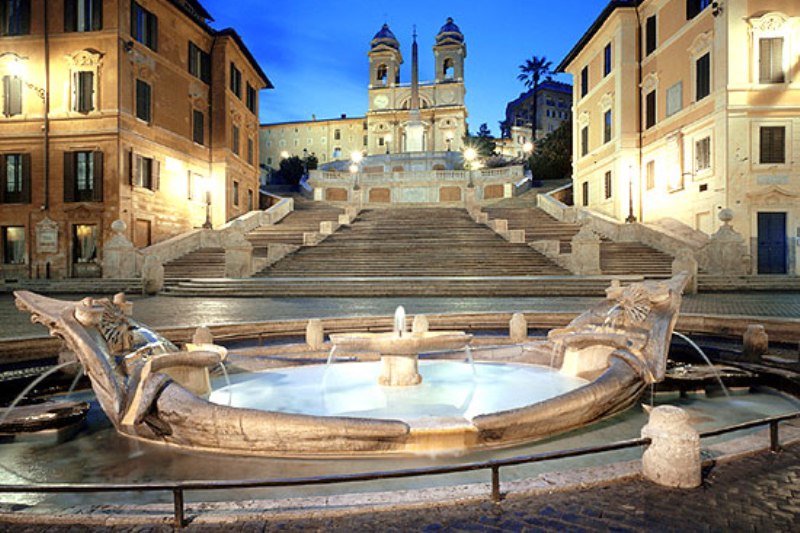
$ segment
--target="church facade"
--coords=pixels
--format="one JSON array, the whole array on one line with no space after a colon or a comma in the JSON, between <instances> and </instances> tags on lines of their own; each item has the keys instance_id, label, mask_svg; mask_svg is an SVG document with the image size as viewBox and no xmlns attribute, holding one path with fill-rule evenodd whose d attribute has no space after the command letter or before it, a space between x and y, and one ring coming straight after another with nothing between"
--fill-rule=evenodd
<instances>
[{"instance_id":1,"label":"church facade","mask_svg":"<svg viewBox=\"0 0 800 533\"><path fill-rule=\"evenodd\" d=\"M412 82L401 82L400 68L404 61L399 42L387 24L383 26L370 42L369 61L368 109L366 116L261 125L260 133L262 165L277 170L283 157L314 155L322 163L348 158L354 150L368 155L413 151L460 151L463 147L463 137L466 133L468 113L465 104L464 66L466 55L466 45L464 37L457 25L449 18L436 36L436 42L433 48L436 72L434 80L421 82L414 78L418 71L416 63L412 61ZM422 129L421 146L409 146L409 127L412 116L414 84L418 88L417 95L419 112L418 119Z\"/></svg>"}]
</instances>

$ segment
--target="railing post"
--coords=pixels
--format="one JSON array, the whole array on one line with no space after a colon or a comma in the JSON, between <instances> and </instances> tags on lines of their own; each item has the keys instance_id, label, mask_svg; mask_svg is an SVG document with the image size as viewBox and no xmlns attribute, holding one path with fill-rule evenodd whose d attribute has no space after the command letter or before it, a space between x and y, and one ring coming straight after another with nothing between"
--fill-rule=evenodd
<instances>
[{"instance_id":1,"label":"railing post","mask_svg":"<svg viewBox=\"0 0 800 533\"><path fill-rule=\"evenodd\" d=\"M492 500L495 503L499 503L501 500L500 486L499 465L491 465L491 478Z\"/></svg>"},{"instance_id":2,"label":"railing post","mask_svg":"<svg viewBox=\"0 0 800 533\"><path fill-rule=\"evenodd\" d=\"M174 503L174 513L175 529L182 529L184 526L184 497L183 490L179 488L173 489Z\"/></svg>"},{"instance_id":3,"label":"railing post","mask_svg":"<svg viewBox=\"0 0 800 533\"><path fill-rule=\"evenodd\" d=\"M777 453L781 450L779 436L779 421L770 421L770 451L773 453Z\"/></svg>"}]
</instances>

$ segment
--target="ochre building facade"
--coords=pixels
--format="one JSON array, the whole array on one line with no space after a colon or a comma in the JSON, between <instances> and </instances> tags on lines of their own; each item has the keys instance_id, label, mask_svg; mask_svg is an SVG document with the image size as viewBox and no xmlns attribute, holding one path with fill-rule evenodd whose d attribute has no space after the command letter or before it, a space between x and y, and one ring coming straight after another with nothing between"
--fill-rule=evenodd
<instances>
[{"instance_id":1,"label":"ochre building facade","mask_svg":"<svg viewBox=\"0 0 800 533\"><path fill-rule=\"evenodd\" d=\"M53 278L101 276L103 244L112 236L111 223L119 218L127 224L126 236L140 249L204 224L208 213L215 226L258 207L258 92L271 84L234 29L215 31L208 25L211 17L197 1L145 0L128 1L72 0L0 0L0 72L3 112L0 118L0 235L2 246L1 278Z\"/></svg>"}]
</instances>

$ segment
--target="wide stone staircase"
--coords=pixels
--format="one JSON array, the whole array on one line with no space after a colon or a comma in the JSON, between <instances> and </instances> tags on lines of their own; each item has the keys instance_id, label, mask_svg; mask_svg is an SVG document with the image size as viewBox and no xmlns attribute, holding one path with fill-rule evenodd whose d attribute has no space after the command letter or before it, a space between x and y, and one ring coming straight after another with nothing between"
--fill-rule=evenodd
<instances>
[{"instance_id":1,"label":"wide stone staircase","mask_svg":"<svg viewBox=\"0 0 800 533\"><path fill-rule=\"evenodd\" d=\"M606 276L574 276L526 244L511 244L485 225L474 222L465 210L456 208L408 207L362 211L352 225L344 226L317 245L304 247L249 279L239 280L195 280L183 282L171 289L172 293L187 295L208 295L324 297L355 296L363 297L446 296L453 297L500 296L567 295L603 294L610 281ZM628 276L622 281L631 281L642 277ZM256 240L255 232L247 238Z\"/></svg>"},{"instance_id":2,"label":"wide stone staircase","mask_svg":"<svg viewBox=\"0 0 800 533\"><path fill-rule=\"evenodd\" d=\"M647 277L670 277L673 257L640 243L616 242L603 238L600 247L600 267L604 275L641 275ZM507 219L509 230L520 229L525 230L525 239L528 244L540 240L559 240L562 254L571 250L571 239L581 229L581 224L561 222L538 207L487 207L482 210L488 214L490 219Z\"/></svg>"},{"instance_id":3,"label":"wide stone staircase","mask_svg":"<svg viewBox=\"0 0 800 533\"><path fill-rule=\"evenodd\" d=\"M303 245L303 233L319 231L321 221L336 221L343 210L328 204L309 201L299 197L294 199L294 211L274 225L263 225L246 234L246 238L253 244L253 258L266 257L268 245L272 243L278 244ZM179 281L202 278L223 278L225 274L225 250L221 247L198 249L164 265L167 287L175 286Z\"/></svg>"}]
</instances>

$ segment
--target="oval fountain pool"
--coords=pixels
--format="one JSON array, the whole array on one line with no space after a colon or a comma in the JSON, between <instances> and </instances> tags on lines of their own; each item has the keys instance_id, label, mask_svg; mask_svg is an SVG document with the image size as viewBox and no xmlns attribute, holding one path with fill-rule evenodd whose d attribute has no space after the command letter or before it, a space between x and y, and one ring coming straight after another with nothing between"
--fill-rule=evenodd
<instances>
[{"instance_id":1,"label":"oval fountain pool","mask_svg":"<svg viewBox=\"0 0 800 533\"><path fill-rule=\"evenodd\" d=\"M424 378L422 384L410 387L387 387L377 384L377 377L381 370L379 363L342 363L289 368L249 375L246 380L215 390L210 396L210 401L216 404L288 413L324 416L342 416L379 419L398 419L411 423L437 419L460 418L469 420L478 415L500 412L530 405L564 394L586 384L586 380L564 375L547 367L525 364L493 363L469 363L453 361L419 361L420 371Z\"/></svg>"}]
</instances>

